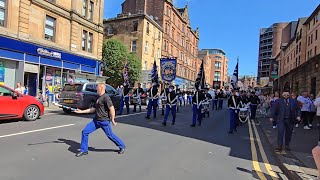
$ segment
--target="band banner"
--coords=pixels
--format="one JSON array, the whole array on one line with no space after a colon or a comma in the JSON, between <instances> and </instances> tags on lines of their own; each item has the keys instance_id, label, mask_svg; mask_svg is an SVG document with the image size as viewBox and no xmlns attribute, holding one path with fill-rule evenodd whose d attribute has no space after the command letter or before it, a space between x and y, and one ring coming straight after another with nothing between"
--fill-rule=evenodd
<instances>
[{"instance_id":1,"label":"band banner","mask_svg":"<svg viewBox=\"0 0 320 180\"><path fill-rule=\"evenodd\" d=\"M175 58L161 58L160 61L161 68L161 72L162 80L169 82L172 82L176 77L176 71L177 59Z\"/></svg>"}]
</instances>

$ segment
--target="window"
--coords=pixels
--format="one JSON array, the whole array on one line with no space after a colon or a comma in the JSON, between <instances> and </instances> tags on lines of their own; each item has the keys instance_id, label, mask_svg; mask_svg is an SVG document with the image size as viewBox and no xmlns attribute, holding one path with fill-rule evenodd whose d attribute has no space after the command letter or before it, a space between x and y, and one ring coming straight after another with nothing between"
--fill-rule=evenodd
<instances>
[{"instance_id":1,"label":"window","mask_svg":"<svg viewBox=\"0 0 320 180\"><path fill-rule=\"evenodd\" d=\"M299 52L301 52L301 42L299 42Z\"/></svg>"},{"instance_id":2,"label":"window","mask_svg":"<svg viewBox=\"0 0 320 180\"><path fill-rule=\"evenodd\" d=\"M157 58L160 58L161 56L160 48L158 48L157 51Z\"/></svg>"},{"instance_id":3,"label":"window","mask_svg":"<svg viewBox=\"0 0 320 180\"><path fill-rule=\"evenodd\" d=\"M316 45L314 51L316 52L314 52L316 56L317 54L317 47Z\"/></svg>"},{"instance_id":4,"label":"window","mask_svg":"<svg viewBox=\"0 0 320 180\"><path fill-rule=\"evenodd\" d=\"M309 46L311 41L309 40L311 40L309 35L308 40L308 46Z\"/></svg>"},{"instance_id":5,"label":"window","mask_svg":"<svg viewBox=\"0 0 320 180\"><path fill-rule=\"evenodd\" d=\"M89 11L88 15L89 15L88 19L91 20L93 20L93 14L94 10L93 12L94 6L94 4L91 0L89 6Z\"/></svg>"},{"instance_id":6,"label":"window","mask_svg":"<svg viewBox=\"0 0 320 180\"><path fill-rule=\"evenodd\" d=\"M97 92L96 86L94 85L87 85L85 90L91 92Z\"/></svg>"},{"instance_id":7,"label":"window","mask_svg":"<svg viewBox=\"0 0 320 180\"><path fill-rule=\"evenodd\" d=\"M87 12L88 6L87 8L88 4L88 0L83 0L82 14L82 16L87 17Z\"/></svg>"},{"instance_id":8,"label":"window","mask_svg":"<svg viewBox=\"0 0 320 180\"><path fill-rule=\"evenodd\" d=\"M174 51L173 45L171 45L171 54L173 57L173 49Z\"/></svg>"},{"instance_id":9,"label":"window","mask_svg":"<svg viewBox=\"0 0 320 180\"><path fill-rule=\"evenodd\" d=\"M86 51L87 47L87 36L88 32L87 31L83 31L82 40L82 50L85 51Z\"/></svg>"},{"instance_id":10,"label":"window","mask_svg":"<svg viewBox=\"0 0 320 180\"><path fill-rule=\"evenodd\" d=\"M147 35L149 35L150 30L150 26L149 22L147 22L147 26L146 31L147 31Z\"/></svg>"},{"instance_id":11,"label":"window","mask_svg":"<svg viewBox=\"0 0 320 180\"><path fill-rule=\"evenodd\" d=\"M313 34L311 34L311 45L313 42Z\"/></svg>"},{"instance_id":12,"label":"window","mask_svg":"<svg viewBox=\"0 0 320 180\"><path fill-rule=\"evenodd\" d=\"M165 39L164 42L164 51L167 51L167 43Z\"/></svg>"},{"instance_id":13,"label":"window","mask_svg":"<svg viewBox=\"0 0 320 180\"><path fill-rule=\"evenodd\" d=\"M131 44L131 52L135 53L136 52L136 48L137 42L136 40L133 40Z\"/></svg>"},{"instance_id":14,"label":"window","mask_svg":"<svg viewBox=\"0 0 320 180\"><path fill-rule=\"evenodd\" d=\"M183 61L183 53L181 51L180 56L181 61Z\"/></svg>"},{"instance_id":15,"label":"window","mask_svg":"<svg viewBox=\"0 0 320 180\"><path fill-rule=\"evenodd\" d=\"M136 21L133 21L133 32L139 31L138 30L138 20L134 20Z\"/></svg>"},{"instance_id":16,"label":"window","mask_svg":"<svg viewBox=\"0 0 320 180\"><path fill-rule=\"evenodd\" d=\"M215 68L217 69L221 69L221 62L216 61L215 64Z\"/></svg>"},{"instance_id":17,"label":"window","mask_svg":"<svg viewBox=\"0 0 320 180\"><path fill-rule=\"evenodd\" d=\"M6 18L6 0L0 0L0 26L5 26Z\"/></svg>"},{"instance_id":18,"label":"window","mask_svg":"<svg viewBox=\"0 0 320 180\"><path fill-rule=\"evenodd\" d=\"M181 43L184 48L184 39L183 37Z\"/></svg>"},{"instance_id":19,"label":"window","mask_svg":"<svg viewBox=\"0 0 320 180\"><path fill-rule=\"evenodd\" d=\"M318 13L315 17L316 22L318 22L319 19L318 18L319 14Z\"/></svg>"},{"instance_id":20,"label":"window","mask_svg":"<svg viewBox=\"0 0 320 180\"><path fill-rule=\"evenodd\" d=\"M11 96L12 95L12 91L6 88L2 87L0 87L0 96Z\"/></svg>"},{"instance_id":21,"label":"window","mask_svg":"<svg viewBox=\"0 0 320 180\"><path fill-rule=\"evenodd\" d=\"M48 16L46 16L45 29L45 39L50 41L54 41L55 37L55 29L56 19L52 17Z\"/></svg>"},{"instance_id":22,"label":"window","mask_svg":"<svg viewBox=\"0 0 320 180\"><path fill-rule=\"evenodd\" d=\"M214 76L214 81L220 81L221 76L221 72L217 71L215 71Z\"/></svg>"},{"instance_id":23,"label":"window","mask_svg":"<svg viewBox=\"0 0 320 180\"><path fill-rule=\"evenodd\" d=\"M148 51L148 41L146 41L145 48L145 52L147 55Z\"/></svg>"},{"instance_id":24,"label":"window","mask_svg":"<svg viewBox=\"0 0 320 180\"><path fill-rule=\"evenodd\" d=\"M88 38L89 36L88 41L88 46L86 47L88 47L87 51L91 53L92 53L92 46L93 42L92 44L93 40L93 34L91 33L89 33L89 34Z\"/></svg>"},{"instance_id":25,"label":"window","mask_svg":"<svg viewBox=\"0 0 320 180\"><path fill-rule=\"evenodd\" d=\"M113 27L110 25L108 25L108 33L106 34L110 35L113 35Z\"/></svg>"},{"instance_id":26,"label":"window","mask_svg":"<svg viewBox=\"0 0 320 180\"><path fill-rule=\"evenodd\" d=\"M175 30L173 27L172 32L172 38L174 41L174 36Z\"/></svg>"},{"instance_id":27,"label":"window","mask_svg":"<svg viewBox=\"0 0 320 180\"><path fill-rule=\"evenodd\" d=\"M56 3L56 0L45 0L51 3ZM2 0L0 0L0 1L1 1Z\"/></svg>"},{"instance_id":28,"label":"window","mask_svg":"<svg viewBox=\"0 0 320 180\"><path fill-rule=\"evenodd\" d=\"M175 15L173 15L173 22L175 25Z\"/></svg>"},{"instance_id":29,"label":"window","mask_svg":"<svg viewBox=\"0 0 320 180\"><path fill-rule=\"evenodd\" d=\"M159 30L158 37L158 41L162 40L161 39L161 32Z\"/></svg>"},{"instance_id":30,"label":"window","mask_svg":"<svg viewBox=\"0 0 320 180\"><path fill-rule=\"evenodd\" d=\"M317 40L318 34L318 30L316 30L315 33L315 40Z\"/></svg>"},{"instance_id":31,"label":"window","mask_svg":"<svg viewBox=\"0 0 320 180\"><path fill-rule=\"evenodd\" d=\"M185 32L185 25L183 23L182 28L182 32Z\"/></svg>"},{"instance_id":32,"label":"window","mask_svg":"<svg viewBox=\"0 0 320 180\"><path fill-rule=\"evenodd\" d=\"M219 56L215 56L215 60L220 60L223 59Z\"/></svg>"},{"instance_id":33,"label":"window","mask_svg":"<svg viewBox=\"0 0 320 180\"><path fill-rule=\"evenodd\" d=\"M147 61L145 61L143 65L143 70L146 70L147 68Z\"/></svg>"}]
</instances>

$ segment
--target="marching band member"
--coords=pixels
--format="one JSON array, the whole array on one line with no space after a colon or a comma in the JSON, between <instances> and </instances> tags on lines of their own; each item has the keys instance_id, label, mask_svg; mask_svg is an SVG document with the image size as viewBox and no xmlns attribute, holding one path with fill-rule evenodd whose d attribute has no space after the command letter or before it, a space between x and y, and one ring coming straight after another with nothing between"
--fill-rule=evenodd
<instances>
[{"instance_id":1,"label":"marching band member","mask_svg":"<svg viewBox=\"0 0 320 180\"><path fill-rule=\"evenodd\" d=\"M228 100L228 104L230 115L230 128L229 132L231 134L234 130L235 132L237 131L236 127L237 127L238 116L239 110L240 98L236 95L236 91L234 90L232 90L232 95Z\"/></svg>"},{"instance_id":2,"label":"marching band member","mask_svg":"<svg viewBox=\"0 0 320 180\"><path fill-rule=\"evenodd\" d=\"M166 107L165 108L166 104L163 100L167 101L167 95L169 91L169 87L167 86L170 84L166 83L165 82L165 87L161 92L161 96L162 102L161 100L162 108L162 115L164 115L164 111Z\"/></svg>"},{"instance_id":3,"label":"marching band member","mask_svg":"<svg viewBox=\"0 0 320 180\"><path fill-rule=\"evenodd\" d=\"M130 98L129 95L130 87L129 89L129 84L125 83L123 84L122 93L122 98L120 98L120 106L118 115L121 115L123 110L124 104L126 105L127 113L128 115L129 113L129 102Z\"/></svg>"},{"instance_id":4,"label":"marching band member","mask_svg":"<svg viewBox=\"0 0 320 180\"><path fill-rule=\"evenodd\" d=\"M141 83L138 83L138 87L133 93L133 98L136 99L137 102L132 103L134 104L134 108L133 112L136 112L136 106L139 105L139 110L141 113L141 96L144 92L142 88L141 87Z\"/></svg>"},{"instance_id":5,"label":"marching band member","mask_svg":"<svg viewBox=\"0 0 320 180\"><path fill-rule=\"evenodd\" d=\"M156 118L156 115L158 103L159 95L158 91L159 85L153 81L152 86L148 91L149 95L148 107L147 116L144 118L149 119L150 119L151 111L153 108L154 118Z\"/></svg>"},{"instance_id":6,"label":"marching band member","mask_svg":"<svg viewBox=\"0 0 320 180\"><path fill-rule=\"evenodd\" d=\"M212 96L210 95L208 91L210 90L207 88L205 88L204 91L205 99L209 104L210 106L210 101L212 100ZM209 109L210 111L210 107L208 110L203 113L203 116L204 118L207 113L209 118L210 115L210 113Z\"/></svg>"},{"instance_id":7,"label":"marching band member","mask_svg":"<svg viewBox=\"0 0 320 180\"><path fill-rule=\"evenodd\" d=\"M204 94L200 91L198 87L196 87L196 90L193 97L192 96L193 110L193 117L191 127L195 127L196 123L196 120L198 120L199 126L201 125L202 117L201 111L202 107L202 103L205 99L205 98Z\"/></svg>"},{"instance_id":8,"label":"marching band member","mask_svg":"<svg viewBox=\"0 0 320 180\"><path fill-rule=\"evenodd\" d=\"M171 112L173 117L172 121L172 125L176 124L175 123L176 116L177 100L178 97L174 89L174 86L172 85L170 85L168 91L166 93L167 101L165 113L164 119L162 124L164 125L162 126L166 126L166 121L167 123L168 116L171 110Z\"/></svg>"}]
</instances>

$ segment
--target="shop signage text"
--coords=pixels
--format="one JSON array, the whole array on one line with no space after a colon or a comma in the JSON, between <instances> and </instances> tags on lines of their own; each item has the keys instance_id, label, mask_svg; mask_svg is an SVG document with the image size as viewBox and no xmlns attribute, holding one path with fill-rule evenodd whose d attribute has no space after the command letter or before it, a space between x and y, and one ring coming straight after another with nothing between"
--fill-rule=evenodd
<instances>
[{"instance_id":1,"label":"shop signage text","mask_svg":"<svg viewBox=\"0 0 320 180\"><path fill-rule=\"evenodd\" d=\"M56 58L61 59L61 53L52 51L42 48L37 48L37 53L40 55L52 57Z\"/></svg>"}]
</instances>

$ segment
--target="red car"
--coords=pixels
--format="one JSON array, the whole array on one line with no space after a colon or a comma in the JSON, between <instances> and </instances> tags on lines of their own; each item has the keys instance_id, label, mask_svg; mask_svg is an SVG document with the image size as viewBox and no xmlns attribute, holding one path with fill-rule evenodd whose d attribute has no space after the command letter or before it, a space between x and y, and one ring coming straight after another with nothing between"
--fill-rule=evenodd
<instances>
[{"instance_id":1,"label":"red car","mask_svg":"<svg viewBox=\"0 0 320 180\"><path fill-rule=\"evenodd\" d=\"M10 88L3 85L0 85L0 120L14 119L19 118L23 118L29 121L33 121L40 117L39 116L44 114L44 107L42 103L34 97L33 96L25 95L21 94Z\"/></svg>"}]
</instances>

